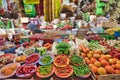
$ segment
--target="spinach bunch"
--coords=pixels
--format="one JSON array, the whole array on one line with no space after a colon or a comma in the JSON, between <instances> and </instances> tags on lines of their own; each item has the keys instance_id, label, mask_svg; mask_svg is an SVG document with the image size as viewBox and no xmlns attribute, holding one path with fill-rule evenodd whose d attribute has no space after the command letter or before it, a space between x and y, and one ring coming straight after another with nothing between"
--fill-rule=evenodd
<instances>
[{"instance_id":1,"label":"spinach bunch","mask_svg":"<svg viewBox=\"0 0 120 80\"><path fill-rule=\"evenodd\" d=\"M56 46L57 52L59 54L65 53L63 54L68 54L70 46L69 44L65 42L60 42L62 43L58 43Z\"/></svg>"}]
</instances>

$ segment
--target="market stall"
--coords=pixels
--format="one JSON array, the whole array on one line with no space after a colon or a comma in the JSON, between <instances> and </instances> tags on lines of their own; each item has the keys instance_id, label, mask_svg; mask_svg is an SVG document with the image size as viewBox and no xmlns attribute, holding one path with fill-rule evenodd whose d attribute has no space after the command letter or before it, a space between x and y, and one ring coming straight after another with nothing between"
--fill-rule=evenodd
<instances>
[{"instance_id":1,"label":"market stall","mask_svg":"<svg viewBox=\"0 0 120 80\"><path fill-rule=\"evenodd\" d=\"M120 80L120 38L119 15L119 5L120 1L118 0L60 0L29 0L0 0L0 80L14 80L12 79L20 80L18 79L27 80L114 80ZM115 11L110 11L115 9ZM35 31L35 33L32 32Z\"/></svg>"}]
</instances>

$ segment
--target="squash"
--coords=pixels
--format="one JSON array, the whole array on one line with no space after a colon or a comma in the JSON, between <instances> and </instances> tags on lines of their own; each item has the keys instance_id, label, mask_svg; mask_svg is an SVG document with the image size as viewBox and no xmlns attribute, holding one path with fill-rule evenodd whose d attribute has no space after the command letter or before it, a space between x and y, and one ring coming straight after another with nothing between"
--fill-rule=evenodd
<instances>
[{"instance_id":1,"label":"squash","mask_svg":"<svg viewBox=\"0 0 120 80\"><path fill-rule=\"evenodd\" d=\"M101 67L101 63L97 61L93 64L97 67Z\"/></svg>"},{"instance_id":2,"label":"squash","mask_svg":"<svg viewBox=\"0 0 120 80\"><path fill-rule=\"evenodd\" d=\"M96 66L92 66L91 69L96 75L98 68Z\"/></svg>"},{"instance_id":3,"label":"squash","mask_svg":"<svg viewBox=\"0 0 120 80\"><path fill-rule=\"evenodd\" d=\"M105 71L106 69L107 73L113 73L113 67L109 66L105 66Z\"/></svg>"},{"instance_id":4,"label":"squash","mask_svg":"<svg viewBox=\"0 0 120 80\"><path fill-rule=\"evenodd\" d=\"M120 74L120 70L115 70L114 73L116 74Z\"/></svg>"},{"instance_id":5,"label":"squash","mask_svg":"<svg viewBox=\"0 0 120 80\"><path fill-rule=\"evenodd\" d=\"M98 68L97 72L99 73L97 74L104 75L106 74L106 71L103 67L99 67L101 68Z\"/></svg>"},{"instance_id":6,"label":"squash","mask_svg":"<svg viewBox=\"0 0 120 80\"><path fill-rule=\"evenodd\" d=\"M95 58L91 58L90 60L93 65L97 60Z\"/></svg>"},{"instance_id":7,"label":"squash","mask_svg":"<svg viewBox=\"0 0 120 80\"><path fill-rule=\"evenodd\" d=\"M111 64L115 64L116 62L116 60L114 59L109 59L109 63Z\"/></svg>"},{"instance_id":8,"label":"squash","mask_svg":"<svg viewBox=\"0 0 120 80\"><path fill-rule=\"evenodd\" d=\"M102 54L102 51L100 50L96 50L95 49L94 54Z\"/></svg>"},{"instance_id":9,"label":"squash","mask_svg":"<svg viewBox=\"0 0 120 80\"><path fill-rule=\"evenodd\" d=\"M119 69L120 71L120 64L115 64L116 69Z\"/></svg>"},{"instance_id":10,"label":"squash","mask_svg":"<svg viewBox=\"0 0 120 80\"><path fill-rule=\"evenodd\" d=\"M101 62L102 66L106 66L110 64L105 60L101 60Z\"/></svg>"},{"instance_id":11,"label":"squash","mask_svg":"<svg viewBox=\"0 0 120 80\"><path fill-rule=\"evenodd\" d=\"M97 59L100 58L100 54L94 54L93 57Z\"/></svg>"}]
</instances>

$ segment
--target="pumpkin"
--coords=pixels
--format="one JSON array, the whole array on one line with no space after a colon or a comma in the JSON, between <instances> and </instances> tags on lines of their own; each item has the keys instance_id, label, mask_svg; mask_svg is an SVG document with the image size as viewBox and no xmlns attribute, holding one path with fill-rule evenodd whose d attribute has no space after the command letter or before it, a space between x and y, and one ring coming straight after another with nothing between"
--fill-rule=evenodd
<instances>
[{"instance_id":1,"label":"pumpkin","mask_svg":"<svg viewBox=\"0 0 120 80\"><path fill-rule=\"evenodd\" d=\"M106 73L106 70L102 67L101 67L97 69L98 74L103 75L107 74Z\"/></svg>"},{"instance_id":2,"label":"pumpkin","mask_svg":"<svg viewBox=\"0 0 120 80\"><path fill-rule=\"evenodd\" d=\"M94 54L102 54L102 51L100 50L96 50L95 49Z\"/></svg>"},{"instance_id":3,"label":"pumpkin","mask_svg":"<svg viewBox=\"0 0 120 80\"><path fill-rule=\"evenodd\" d=\"M94 66L93 64L89 64L89 66L91 69L93 65Z\"/></svg>"},{"instance_id":4,"label":"pumpkin","mask_svg":"<svg viewBox=\"0 0 120 80\"><path fill-rule=\"evenodd\" d=\"M101 62L102 60L106 60L104 58L100 57L98 60Z\"/></svg>"},{"instance_id":5,"label":"pumpkin","mask_svg":"<svg viewBox=\"0 0 120 80\"><path fill-rule=\"evenodd\" d=\"M86 57L86 53L81 53L81 55L84 59Z\"/></svg>"},{"instance_id":6,"label":"pumpkin","mask_svg":"<svg viewBox=\"0 0 120 80\"><path fill-rule=\"evenodd\" d=\"M87 54L88 59L89 58L92 58L92 55L91 54Z\"/></svg>"},{"instance_id":7,"label":"pumpkin","mask_svg":"<svg viewBox=\"0 0 120 80\"><path fill-rule=\"evenodd\" d=\"M95 54L94 53L93 58L99 59L97 58L100 58L100 54Z\"/></svg>"},{"instance_id":8,"label":"pumpkin","mask_svg":"<svg viewBox=\"0 0 120 80\"><path fill-rule=\"evenodd\" d=\"M101 67L101 63L97 61L93 64L97 67Z\"/></svg>"},{"instance_id":9,"label":"pumpkin","mask_svg":"<svg viewBox=\"0 0 120 80\"><path fill-rule=\"evenodd\" d=\"M92 58L91 57L90 62L94 64L96 61L96 59L95 58Z\"/></svg>"},{"instance_id":10,"label":"pumpkin","mask_svg":"<svg viewBox=\"0 0 120 80\"><path fill-rule=\"evenodd\" d=\"M120 70L115 70L114 73L116 74L120 74Z\"/></svg>"},{"instance_id":11,"label":"pumpkin","mask_svg":"<svg viewBox=\"0 0 120 80\"><path fill-rule=\"evenodd\" d=\"M120 60L119 60L115 63L120 64Z\"/></svg>"},{"instance_id":12,"label":"pumpkin","mask_svg":"<svg viewBox=\"0 0 120 80\"><path fill-rule=\"evenodd\" d=\"M115 64L116 69L119 69L120 71L120 64Z\"/></svg>"},{"instance_id":13,"label":"pumpkin","mask_svg":"<svg viewBox=\"0 0 120 80\"><path fill-rule=\"evenodd\" d=\"M105 60L101 60L101 62L102 66L106 66L110 64Z\"/></svg>"},{"instance_id":14,"label":"pumpkin","mask_svg":"<svg viewBox=\"0 0 120 80\"><path fill-rule=\"evenodd\" d=\"M115 64L111 65L113 69L115 69L115 65L113 65Z\"/></svg>"},{"instance_id":15,"label":"pumpkin","mask_svg":"<svg viewBox=\"0 0 120 80\"><path fill-rule=\"evenodd\" d=\"M86 63L88 59L89 61L89 59L90 58L86 57L84 59Z\"/></svg>"},{"instance_id":16,"label":"pumpkin","mask_svg":"<svg viewBox=\"0 0 120 80\"><path fill-rule=\"evenodd\" d=\"M109 73L113 73L113 67L109 66L105 66L105 70Z\"/></svg>"},{"instance_id":17,"label":"pumpkin","mask_svg":"<svg viewBox=\"0 0 120 80\"><path fill-rule=\"evenodd\" d=\"M109 60L109 57L105 55L103 55L100 57L106 59L104 60Z\"/></svg>"},{"instance_id":18,"label":"pumpkin","mask_svg":"<svg viewBox=\"0 0 120 80\"><path fill-rule=\"evenodd\" d=\"M98 68L96 66L92 66L91 69L96 75Z\"/></svg>"},{"instance_id":19,"label":"pumpkin","mask_svg":"<svg viewBox=\"0 0 120 80\"><path fill-rule=\"evenodd\" d=\"M86 63L89 64L91 63L90 60L87 60Z\"/></svg>"},{"instance_id":20,"label":"pumpkin","mask_svg":"<svg viewBox=\"0 0 120 80\"><path fill-rule=\"evenodd\" d=\"M115 64L116 62L116 60L114 59L109 59L109 63L111 64Z\"/></svg>"}]
</instances>

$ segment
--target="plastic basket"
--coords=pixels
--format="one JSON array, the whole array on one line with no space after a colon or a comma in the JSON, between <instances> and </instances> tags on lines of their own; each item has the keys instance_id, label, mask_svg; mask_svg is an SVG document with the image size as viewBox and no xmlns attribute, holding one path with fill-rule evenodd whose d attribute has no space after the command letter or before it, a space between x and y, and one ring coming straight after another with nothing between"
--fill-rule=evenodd
<instances>
[{"instance_id":1,"label":"plastic basket","mask_svg":"<svg viewBox=\"0 0 120 80\"><path fill-rule=\"evenodd\" d=\"M13 48L12 48L5 50L1 50L2 52L7 53L15 53L16 47Z\"/></svg>"},{"instance_id":2,"label":"plastic basket","mask_svg":"<svg viewBox=\"0 0 120 80\"><path fill-rule=\"evenodd\" d=\"M120 31L115 31L114 34L115 39L116 38L120 37Z\"/></svg>"}]
</instances>

